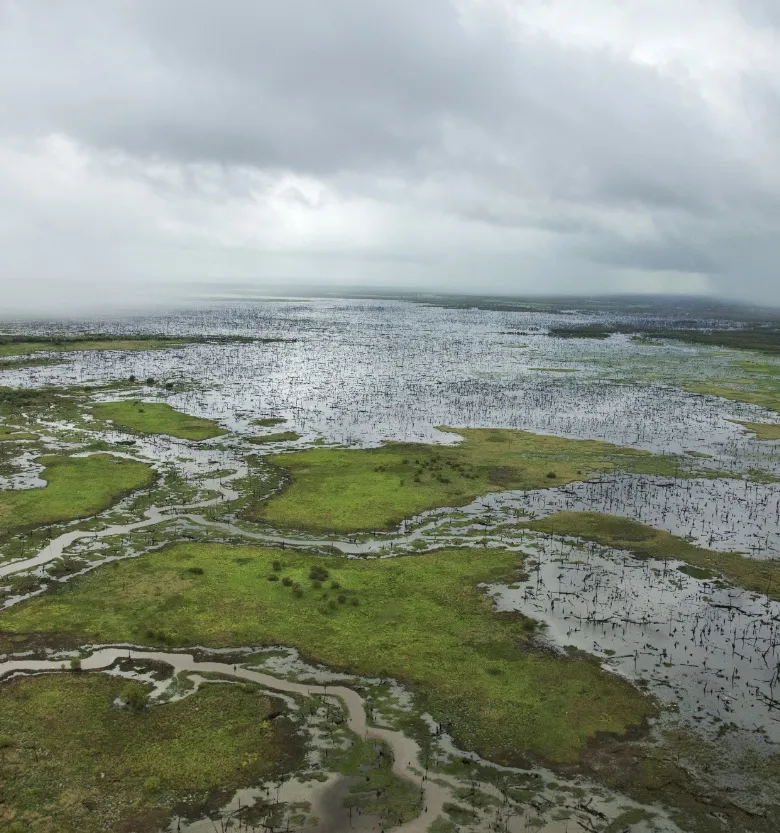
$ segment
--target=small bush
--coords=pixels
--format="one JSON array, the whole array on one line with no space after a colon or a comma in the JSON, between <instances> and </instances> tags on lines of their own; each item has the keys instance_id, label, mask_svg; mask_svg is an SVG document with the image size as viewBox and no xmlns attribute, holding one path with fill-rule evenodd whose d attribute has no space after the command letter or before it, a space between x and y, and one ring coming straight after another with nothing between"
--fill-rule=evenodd
<instances>
[{"instance_id":1,"label":"small bush","mask_svg":"<svg viewBox=\"0 0 780 833\"><path fill-rule=\"evenodd\" d=\"M282 582L284 586L288 587L292 585L293 583L293 579L288 576L286 576L282 578Z\"/></svg>"},{"instance_id":2,"label":"small bush","mask_svg":"<svg viewBox=\"0 0 780 833\"><path fill-rule=\"evenodd\" d=\"M186 572L195 575L204 575L204 568L195 566L197 567L192 567L188 568Z\"/></svg>"},{"instance_id":3,"label":"small bush","mask_svg":"<svg viewBox=\"0 0 780 833\"><path fill-rule=\"evenodd\" d=\"M145 792L150 793L155 793L159 792L162 788L162 783L159 777L155 776L151 776L146 778L143 784L143 788Z\"/></svg>"},{"instance_id":4,"label":"small bush","mask_svg":"<svg viewBox=\"0 0 780 833\"><path fill-rule=\"evenodd\" d=\"M272 563L272 567L274 571L278 572L282 570L282 565L280 561L275 559Z\"/></svg>"},{"instance_id":5,"label":"small bush","mask_svg":"<svg viewBox=\"0 0 780 833\"><path fill-rule=\"evenodd\" d=\"M336 590L340 588L340 586L339 582L334 580L335 581L332 581L330 585L331 589L332 589Z\"/></svg>"},{"instance_id":6,"label":"small bush","mask_svg":"<svg viewBox=\"0 0 780 833\"><path fill-rule=\"evenodd\" d=\"M127 684L122 690L120 696L128 708L134 711L141 711L147 706L148 700L148 693L144 686L137 682L133 681Z\"/></svg>"},{"instance_id":7,"label":"small bush","mask_svg":"<svg viewBox=\"0 0 780 833\"><path fill-rule=\"evenodd\" d=\"M72 657L69 662L69 667L72 672L80 672L82 669L82 665L80 657Z\"/></svg>"},{"instance_id":8,"label":"small bush","mask_svg":"<svg viewBox=\"0 0 780 833\"><path fill-rule=\"evenodd\" d=\"M267 581L275 582L279 581L279 577L276 574L272 574L267 577Z\"/></svg>"},{"instance_id":9,"label":"small bush","mask_svg":"<svg viewBox=\"0 0 780 833\"><path fill-rule=\"evenodd\" d=\"M327 569L321 566L314 566L310 569L309 576L310 580L315 580L324 581L328 579L329 573Z\"/></svg>"}]
</instances>

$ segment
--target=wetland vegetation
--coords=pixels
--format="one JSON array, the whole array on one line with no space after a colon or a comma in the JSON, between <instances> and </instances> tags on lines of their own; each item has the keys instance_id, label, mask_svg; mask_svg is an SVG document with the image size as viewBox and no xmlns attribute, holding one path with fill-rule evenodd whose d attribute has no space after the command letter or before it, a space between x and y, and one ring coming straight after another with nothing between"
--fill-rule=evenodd
<instances>
[{"instance_id":1,"label":"wetland vegetation","mask_svg":"<svg viewBox=\"0 0 780 833\"><path fill-rule=\"evenodd\" d=\"M178 438L198 441L212 438L227 433L213 421L191 416L178 411L166 403L150 402L139 400L125 400L114 402L99 402L93 405L91 410L95 417L104 421L110 421L114 426L145 434L165 434Z\"/></svg>"},{"instance_id":2,"label":"wetland vegetation","mask_svg":"<svg viewBox=\"0 0 780 833\"><path fill-rule=\"evenodd\" d=\"M4 336L0 373L0 828L16 831L104 830L317 829L318 815L334 829L455 830L568 833L768 833L780 801L776 772L780 597L775 575L780 528L780 463L776 448L780 373L772 346L774 323L723 311L585 304L579 312L542 302L514 304L489 299L477 304L383 301L295 301L171 314L161 320L112 322L107 336L64 325ZM225 664L173 668L192 652ZM104 665L89 665L102 649L111 655Z\"/></svg>"},{"instance_id":3,"label":"wetland vegetation","mask_svg":"<svg viewBox=\"0 0 780 833\"><path fill-rule=\"evenodd\" d=\"M388 528L427 509L467 504L481 494L504 489L537 489L591 478L616 468L660 472L671 470L675 463L665 458L653 458L644 452L596 441L574 440L501 429L438 428L442 431L459 435L463 442L446 445L407 444L390 442L377 448L348 450L318 449L275 455L271 461L282 469L289 482L284 490L267 501L248 507L243 514L246 518L265 521L278 526L321 531L349 532Z\"/></svg>"}]
</instances>

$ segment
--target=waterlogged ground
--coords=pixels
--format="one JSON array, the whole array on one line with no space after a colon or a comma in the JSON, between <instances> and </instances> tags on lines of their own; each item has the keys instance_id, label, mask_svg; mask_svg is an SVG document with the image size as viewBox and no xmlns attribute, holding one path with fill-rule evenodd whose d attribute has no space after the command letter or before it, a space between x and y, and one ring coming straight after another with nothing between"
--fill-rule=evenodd
<instances>
[{"instance_id":1,"label":"waterlogged ground","mask_svg":"<svg viewBox=\"0 0 780 833\"><path fill-rule=\"evenodd\" d=\"M550 337L548 328L631 318L451 309L399 302L275 301L97 322L8 324L6 331L35 336L113 335L111 344L8 355L0 374L0 560L0 676L0 825L12 830L234 830L576 831L771 831L780 803L779 580L774 577L780 530L780 454L775 440L780 364L754 353L613 335L605 339ZM99 722L106 752L96 770L84 735ZM457 434L457 427L514 429L552 437L494 432ZM82 703L74 726L57 717L73 697ZM226 717L215 693L242 686ZM401 445L370 451L384 442L437 444L445 449ZM138 752L131 765L121 765L127 744ZM148 348L119 338L150 335ZM285 466L285 452L311 449ZM74 656L86 670L70 672Z\"/></svg>"}]
</instances>

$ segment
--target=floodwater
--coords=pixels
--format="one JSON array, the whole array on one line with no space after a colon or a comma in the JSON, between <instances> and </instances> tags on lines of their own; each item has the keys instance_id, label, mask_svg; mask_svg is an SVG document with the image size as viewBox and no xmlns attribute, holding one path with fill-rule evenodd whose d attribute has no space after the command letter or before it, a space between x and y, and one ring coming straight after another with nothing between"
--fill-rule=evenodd
<instances>
[{"instance_id":1,"label":"floodwater","mask_svg":"<svg viewBox=\"0 0 780 833\"><path fill-rule=\"evenodd\" d=\"M672 344L662 348L642 346L621 335L601 341L549 338L547 327L585 321L583 316L455 310L397 302L303 301L218 307L150 317L35 325L24 331L238 335L286 341L192 345L151 352L97 351L65 354L63 364L0 371L0 385L29 386L99 383L134 377L179 382L177 393L139 383L132 395L216 420L233 433L197 444L165 437L131 438L119 431L95 432L73 425L66 440L46 440L46 448L78 450L86 439L103 439L121 455L150 462L159 472L174 471L205 495L183 505L164 504L133 513L129 498L89 523L65 524L42 548L11 556L0 547L0 582L28 575L41 583L1 602L7 607L115 558L138 557L153 546L138 545L138 534L154 530L156 547L187 534L339 552L349 557L418 556L439 545L505 547L524 553L529 577L516 585L484 587L500 610L517 610L544 623L542 642L556 651L572 646L597 656L606 669L645 686L668 708L651 732L674 723L707 738L768 754L780 743L777 631L780 606L765 597L685 575L674 561L639 561L624 552L519 530L516 523L562 510L603 512L637 520L715 550L741 552L758 559L776 558L780 541L780 459L777 443L757 442L734 420L776 422L778 416L756 406L689 394L680 389L685 383L743 378L733 353ZM529 492L507 491L483 496L465 507L430 511L380 535L318 536L280 532L209 512L227 507L239 496L233 484L248 474L244 454L264 455L281 447L248 445L245 436L289 429L302 436L281 448L305 447L314 442L368 447L386 440L455 443L458 437L437 431L437 425L515 428L575 438L598 439L659 453L678 454L694 476L676 478L616 473L587 482ZM424 830L463 784L423 778L415 743L391 726L367 725L361 696L347 686L327 686L349 712L352 730L382 740L392 747L397 774L420 785L429 811L399 830ZM344 816L345 778L329 774L323 782L291 780L280 787L280 801L307 807L309 831L380 829L381 819ZM557 818L561 804L547 803L475 820L473 830L526 831L533 815L546 833L604 829L609 821L567 804L567 819ZM22 442L0 488L41 488L40 466ZM275 691L302 693L286 672L267 674L214 662L220 676L255 680ZM139 663L154 657L188 674L210 669L185 654L161 654L130 648ZM222 824L238 819L237 810L265 798L261 787L236 794L221 812ZM607 820L633 803L587 784ZM677 830L656 806L653 819L634 823L632 832ZM107 668L128 650L105 648L95 651L84 667ZM172 830L213 830L212 820L174 819ZM57 564L70 555L85 559L81 568L69 575L54 574ZM30 670L55 670L60 661L15 658ZM283 428L262 429L252 423L263 417L284 417ZM439 735L438 746L454 757L469 756ZM315 685L305 696L324 695ZM762 811L777 798L769 794ZM748 476L760 469L760 482Z\"/></svg>"}]
</instances>

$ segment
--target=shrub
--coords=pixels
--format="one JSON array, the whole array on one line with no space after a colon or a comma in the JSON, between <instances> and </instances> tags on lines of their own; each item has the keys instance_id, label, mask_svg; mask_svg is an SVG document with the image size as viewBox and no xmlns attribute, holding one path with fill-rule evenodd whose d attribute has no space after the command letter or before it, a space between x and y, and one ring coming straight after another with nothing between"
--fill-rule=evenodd
<instances>
[{"instance_id":1,"label":"shrub","mask_svg":"<svg viewBox=\"0 0 780 833\"><path fill-rule=\"evenodd\" d=\"M70 659L69 664L70 670L74 672L78 672L82 670L82 665L80 657L74 657Z\"/></svg>"},{"instance_id":2,"label":"shrub","mask_svg":"<svg viewBox=\"0 0 780 833\"><path fill-rule=\"evenodd\" d=\"M122 690L120 697L129 709L137 712L141 711L147 706L148 698L148 693L144 686L135 681L130 681Z\"/></svg>"},{"instance_id":3,"label":"shrub","mask_svg":"<svg viewBox=\"0 0 780 833\"><path fill-rule=\"evenodd\" d=\"M290 587L292 585L293 581L289 576L285 576L282 580L282 584L286 587Z\"/></svg>"},{"instance_id":4,"label":"shrub","mask_svg":"<svg viewBox=\"0 0 780 833\"><path fill-rule=\"evenodd\" d=\"M275 559L272 563L272 567L274 571L278 572L282 570L282 565L280 561Z\"/></svg>"},{"instance_id":5,"label":"shrub","mask_svg":"<svg viewBox=\"0 0 780 833\"><path fill-rule=\"evenodd\" d=\"M272 574L267 577L269 581L274 582L279 581L279 577L274 574Z\"/></svg>"},{"instance_id":6,"label":"shrub","mask_svg":"<svg viewBox=\"0 0 780 833\"><path fill-rule=\"evenodd\" d=\"M309 579L314 580L325 581L329 577L329 573L327 569L321 566L313 566L309 573Z\"/></svg>"}]
</instances>

